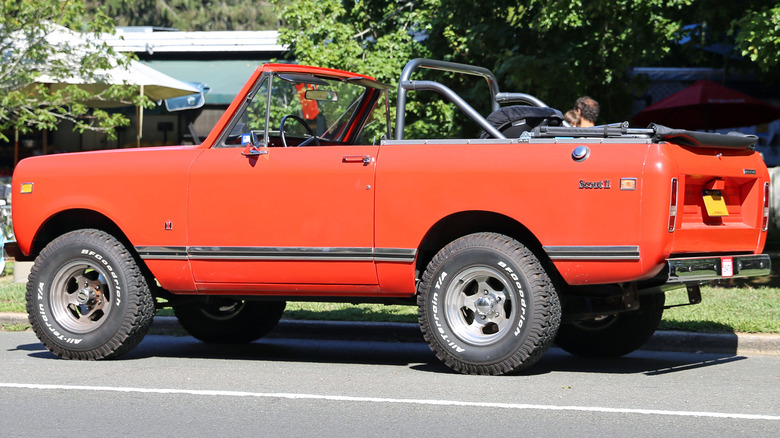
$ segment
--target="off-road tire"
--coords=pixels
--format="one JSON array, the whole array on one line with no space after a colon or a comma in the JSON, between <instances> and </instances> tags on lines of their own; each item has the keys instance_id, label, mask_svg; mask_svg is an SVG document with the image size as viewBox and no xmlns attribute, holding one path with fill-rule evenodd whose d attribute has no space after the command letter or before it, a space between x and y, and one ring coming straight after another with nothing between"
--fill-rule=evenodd
<instances>
[{"instance_id":1,"label":"off-road tire","mask_svg":"<svg viewBox=\"0 0 780 438\"><path fill-rule=\"evenodd\" d=\"M418 318L424 338L435 355L446 365L459 372L469 374L497 375L519 371L535 363L547 350L552 343L560 323L561 309L559 298L550 278L533 252L518 241L504 235L493 233L478 233L462 237L447 245L434 256L423 275L418 294Z\"/></svg>"},{"instance_id":2,"label":"off-road tire","mask_svg":"<svg viewBox=\"0 0 780 438\"><path fill-rule=\"evenodd\" d=\"M143 338L151 325L155 310L153 298L142 271L127 248L109 233L93 229L84 229L67 233L55 239L44 248L36 259L29 275L26 294L28 318L37 337L53 353L63 358L89 360L114 358L134 348Z\"/></svg>"},{"instance_id":3,"label":"off-road tire","mask_svg":"<svg viewBox=\"0 0 780 438\"><path fill-rule=\"evenodd\" d=\"M623 356L634 351L642 346L654 333L662 317L665 300L664 293L644 295L639 297L639 309L635 311L620 313L582 322L565 323L561 325L555 341L556 345L568 352L577 356L603 358Z\"/></svg>"},{"instance_id":4,"label":"off-road tire","mask_svg":"<svg viewBox=\"0 0 780 438\"><path fill-rule=\"evenodd\" d=\"M190 335L204 342L226 344L248 343L263 337L275 327L283 314L286 305L285 301L248 301L223 298L210 298L205 302L190 303L174 306L174 312L180 324Z\"/></svg>"}]
</instances>

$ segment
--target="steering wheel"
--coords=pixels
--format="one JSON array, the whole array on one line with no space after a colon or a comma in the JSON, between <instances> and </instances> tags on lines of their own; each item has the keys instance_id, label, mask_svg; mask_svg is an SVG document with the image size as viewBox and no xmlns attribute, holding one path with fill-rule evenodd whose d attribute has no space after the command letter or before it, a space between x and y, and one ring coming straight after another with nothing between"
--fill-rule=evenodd
<instances>
[{"instance_id":1,"label":"steering wheel","mask_svg":"<svg viewBox=\"0 0 780 438\"><path fill-rule=\"evenodd\" d=\"M317 146L320 146L319 139L314 133L307 123L301 118L297 116L291 114L283 117L281 121L279 130L281 139L284 147L288 147L285 136L285 132L284 127L287 119L291 119L296 121L301 124L305 128L307 132L310 137L301 143L297 145L298 147L303 146L307 144L313 140Z\"/></svg>"}]
</instances>

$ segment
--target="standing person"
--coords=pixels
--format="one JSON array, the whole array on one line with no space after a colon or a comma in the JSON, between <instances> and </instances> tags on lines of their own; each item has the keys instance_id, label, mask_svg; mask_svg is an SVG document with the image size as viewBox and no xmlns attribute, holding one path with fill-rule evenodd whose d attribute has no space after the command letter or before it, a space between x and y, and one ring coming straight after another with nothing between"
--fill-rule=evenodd
<instances>
[{"instance_id":1,"label":"standing person","mask_svg":"<svg viewBox=\"0 0 780 438\"><path fill-rule=\"evenodd\" d=\"M580 116L580 127L591 127L595 126L595 122L599 114L600 109L597 101L588 96L583 96L578 98L575 104L575 108Z\"/></svg>"}]
</instances>

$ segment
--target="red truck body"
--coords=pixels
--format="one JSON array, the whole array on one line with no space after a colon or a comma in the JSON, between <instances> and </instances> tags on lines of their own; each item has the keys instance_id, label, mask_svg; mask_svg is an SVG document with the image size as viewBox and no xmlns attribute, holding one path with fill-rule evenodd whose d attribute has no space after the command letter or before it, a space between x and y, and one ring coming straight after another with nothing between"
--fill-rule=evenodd
<instances>
[{"instance_id":1,"label":"red truck body","mask_svg":"<svg viewBox=\"0 0 780 438\"><path fill-rule=\"evenodd\" d=\"M467 236L504 236L528 249L548 277L560 306L545 330L554 339L561 319L581 322L606 315L624 315L651 290L654 296L670 284L688 285L694 300L699 282L723 277L761 275L769 272L769 261L762 253L767 234L769 174L760 156L750 148L683 136L660 139L651 133L593 136L594 128L568 129L565 135L547 135L540 129L519 138L408 140L400 138L373 143L360 138L374 119L388 113L378 101L386 88L368 76L307 66L266 64L257 70L201 145L90 152L23 159L14 172L13 218L19 258L39 256L28 289L28 306L35 331L56 354L78 358L111 357L119 353L94 354L96 348L65 348L41 320L76 319L55 331L61 334L71 328L73 338L92 333L86 314L105 331L111 311L97 286L45 293L41 289L56 288L56 269L45 279L45 263L59 258L43 250L64 235L86 229L102 231L123 246L146 281L152 303L164 298L175 307L182 296L182 308L217 298L243 302L295 299L369 301L415 300L432 310L431 293L420 294L427 283L423 275L446 246ZM491 302L469 299L456 305L496 321L492 326L480 325L483 335L493 337L518 325L513 318L526 304L519 282L515 308L497 306L511 295L500 286L489 286ZM425 336L444 362L463 372L501 374L533 363L533 353L520 364L502 365L516 353L474 353L479 357L449 357L446 337ZM291 96L298 96L297 112L276 128L275 91L291 85ZM358 86L361 94L345 109L347 116L334 121L324 108L346 98ZM111 280L89 278L91 260L72 277L111 286ZM257 112L258 129L243 129L238 119ZM511 285L515 269L486 270ZM485 342L463 335L459 344L480 346ZM459 318L465 329L474 326L467 310ZM247 105L265 98L266 114ZM420 324L435 333L430 314ZM126 345L136 344L142 335L129 334ZM588 299L589 305L577 305L570 295ZM309 133L289 134L298 123ZM595 302L607 307L588 313ZM345 84L343 89L327 88L330 83ZM73 298L83 292L91 298Z\"/></svg>"}]
</instances>

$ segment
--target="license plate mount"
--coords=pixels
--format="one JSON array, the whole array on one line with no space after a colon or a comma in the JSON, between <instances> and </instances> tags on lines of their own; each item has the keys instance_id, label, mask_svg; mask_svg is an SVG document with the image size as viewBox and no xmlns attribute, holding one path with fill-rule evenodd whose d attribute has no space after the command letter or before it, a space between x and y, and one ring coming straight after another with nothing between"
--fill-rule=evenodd
<instances>
[{"instance_id":1,"label":"license plate mount","mask_svg":"<svg viewBox=\"0 0 780 438\"><path fill-rule=\"evenodd\" d=\"M721 276L725 278L729 278L734 276L734 265L732 257L721 257Z\"/></svg>"},{"instance_id":2,"label":"license plate mount","mask_svg":"<svg viewBox=\"0 0 780 438\"><path fill-rule=\"evenodd\" d=\"M724 217L729 215L725 200L720 190L703 190L702 195L703 195L704 205L708 216L713 217Z\"/></svg>"}]
</instances>

